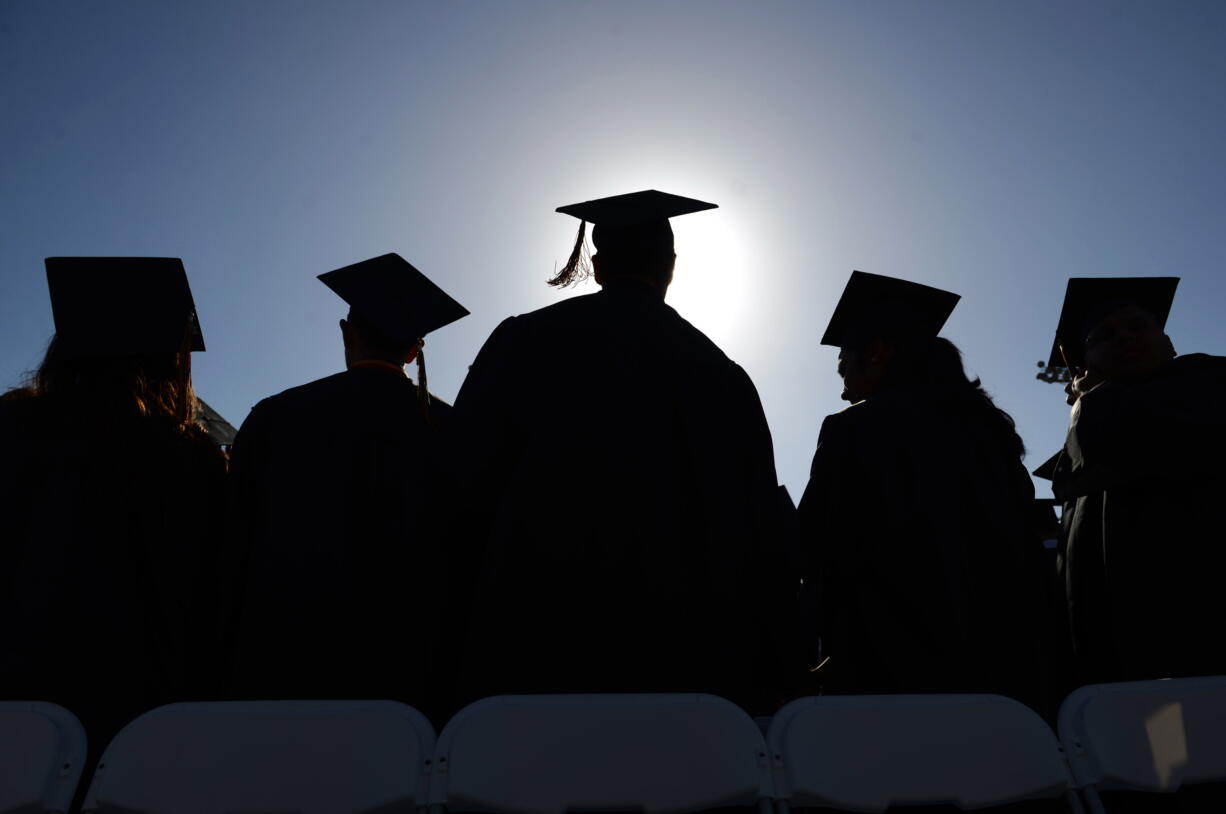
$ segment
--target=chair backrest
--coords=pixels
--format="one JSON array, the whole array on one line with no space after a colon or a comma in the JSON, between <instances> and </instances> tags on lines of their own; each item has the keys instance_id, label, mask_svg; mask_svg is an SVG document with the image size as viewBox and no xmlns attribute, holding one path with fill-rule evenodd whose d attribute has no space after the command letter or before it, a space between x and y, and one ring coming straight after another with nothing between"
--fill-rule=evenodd
<instances>
[{"instance_id":1,"label":"chair backrest","mask_svg":"<svg viewBox=\"0 0 1226 814\"><path fill-rule=\"evenodd\" d=\"M1174 791L1185 784L1226 780L1226 676L1113 683L1085 686L1070 694L1060 707L1058 727L1078 785L1106 789L1157 792Z\"/></svg>"},{"instance_id":2,"label":"chair backrest","mask_svg":"<svg viewBox=\"0 0 1226 814\"><path fill-rule=\"evenodd\" d=\"M743 710L722 698L701 694L577 694L504 696L483 699L461 710L443 729L436 750L430 803L455 811L501 812L508 814L564 814L568 812L626 810L655 814L670 814L718 807L757 806L769 799L769 770L764 739L758 726Z\"/></svg>"},{"instance_id":3,"label":"chair backrest","mask_svg":"<svg viewBox=\"0 0 1226 814\"><path fill-rule=\"evenodd\" d=\"M876 813L892 806L949 804L966 809L1030 800L1068 797L1072 781L1055 734L1037 714L1016 701L997 695L928 695L831 696L801 698L777 712L768 733L778 798L790 806L818 806Z\"/></svg>"},{"instance_id":4,"label":"chair backrest","mask_svg":"<svg viewBox=\"0 0 1226 814\"><path fill-rule=\"evenodd\" d=\"M0 702L0 812L67 812L77 787L85 760L87 745L85 730L75 716L66 709L49 703L26 701Z\"/></svg>"},{"instance_id":5,"label":"chair backrest","mask_svg":"<svg viewBox=\"0 0 1226 814\"><path fill-rule=\"evenodd\" d=\"M224 812L298 812L302 814L341 814L345 812L410 811L425 804L428 762L434 746L434 731L418 711L393 701L247 701L171 704L146 713L125 727L106 749L87 794L83 811L123 811L129 814L220 814Z\"/></svg>"}]
</instances>

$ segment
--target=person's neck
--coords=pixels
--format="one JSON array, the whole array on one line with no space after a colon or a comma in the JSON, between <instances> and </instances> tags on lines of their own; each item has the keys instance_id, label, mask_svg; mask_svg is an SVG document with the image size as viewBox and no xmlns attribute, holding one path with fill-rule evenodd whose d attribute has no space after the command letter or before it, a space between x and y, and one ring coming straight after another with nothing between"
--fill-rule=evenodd
<instances>
[{"instance_id":1,"label":"person's neck","mask_svg":"<svg viewBox=\"0 0 1226 814\"><path fill-rule=\"evenodd\" d=\"M348 364L347 368L351 370L356 369L378 369L385 370L396 373L402 376L407 376L403 368L403 363L399 364L384 359L370 358L355 361Z\"/></svg>"},{"instance_id":2,"label":"person's neck","mask_svg":"<svg viewBox=\"0 0 1226 814\"><path fill-rule=\"evenodd\" d=\"M667 285L662 286L656 279L650 276L641 274L620 274L610 279L604 279L601 284L604 289L636 291L642 293L650 293L662 300L666 297Z\"/></svg>"}]
</instances>

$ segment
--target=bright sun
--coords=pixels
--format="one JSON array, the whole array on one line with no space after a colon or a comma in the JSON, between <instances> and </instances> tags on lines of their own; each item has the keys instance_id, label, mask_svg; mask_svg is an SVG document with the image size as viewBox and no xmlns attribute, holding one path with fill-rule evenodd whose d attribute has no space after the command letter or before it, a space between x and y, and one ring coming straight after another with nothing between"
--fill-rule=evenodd
<instances>
[{"instance_id":1,"label":"bright sun","mask_svg":"<svg viewBox=\"0 0 1226 814\"><path fill-rule=\"evenodd\" d=\"M739 333L748 310L747 297L751 294L740 238L716 212L705 212L672 220L677 258L674 279L667 295L667 302L684 317L718 344L731 343Z\"/></svg>"}]
</instances>

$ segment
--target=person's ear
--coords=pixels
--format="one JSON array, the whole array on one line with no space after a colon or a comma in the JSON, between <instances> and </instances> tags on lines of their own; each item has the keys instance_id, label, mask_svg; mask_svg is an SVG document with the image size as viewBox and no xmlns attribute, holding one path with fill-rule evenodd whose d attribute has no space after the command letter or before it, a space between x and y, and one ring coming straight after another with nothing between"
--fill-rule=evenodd
<instances>
[{"instance_id":1,"label":"person's ear","mask_svg":"<svg viewBox=\"0 0 1226 814\"><path fill-rule=\"evenodd\" d=\"M1173 343L1169 336L1164 333L1163 336L1163 340L1165 344L1165 350L1168 358L1172 359L1177 356L1177 352L1173 345Z\"/></svg>"},{"instance_id":2,"label":"person's ear","mask_svg":"<svg viewBox=\"0 0 1226 814\"><path fill-rule=\"evenodd\" d=\"M600 259L599 258L599 254L594 254L590 259L593 271L593 275L596 283L602 286L604 285Z\"/></svg>"},{"instance_id":3,"label":"person's ear","mask_svg":"<svg viewBox=\"0 0 1226 814\"><path fill-rule=\"evenodd\" d=\"M339 320L339 327L340 327L344 344L347 348L351 343L352 329L350 325L344 318Z\"/></svg>"}]
</instances>

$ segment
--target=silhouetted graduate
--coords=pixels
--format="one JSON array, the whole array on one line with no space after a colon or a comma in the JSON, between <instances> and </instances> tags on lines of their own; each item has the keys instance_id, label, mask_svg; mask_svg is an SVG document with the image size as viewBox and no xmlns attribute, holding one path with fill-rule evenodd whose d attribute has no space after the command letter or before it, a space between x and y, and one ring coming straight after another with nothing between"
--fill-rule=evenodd
<instances>
[{"instance_id":1,"label":"silhouetted graduate","mask_svg":"<svg viewBox=\"0 0 1226 814\"><path fill-rule=\"evenodd\" d=\"M224 496L225 459L195 421L190 358L205 347L182 263L176 258L60 258L45 260L56 333L31 383L0 398L0 515L5 519L0 544L2 642L0 649L0 696L54 701L73 711L86 726L93 762L119 727L145 710L172 701L208 697L216 692L215 555Z\"/></svg>"},{"instance_id":2,"label":"silhouetted graduate","mask_svg":"<svg viewBox=\"0 0 1226 814\"><path fill-rule=\"evenodd\" d=\"M501 692L619 691L711 691L760 709L774 701L775 682L768 602L795 588L781 583L780 512L770 433L755 388L743 370L664 302L675 261L670 218L715 207L710 204L652 190L558 208L594 226L591 268L602 290L503 321L483 346L457 398L454 424L476 513L485 521L483 550L478 554L477 595L464 665L465 698ZM587 274L582 224L571 259L551 283L563 286Z\"/></svg>"},{"instance_id":3,"label":"silhouetted graduate","mask_svg":"<svg viewBox=\"0 0 1226 814\"><path fill-rule=\"evenodd\" d=\"M1179 278L1072 278L1069 282L1050 362L1075 372L1068 390L1073 407L1068 438L1053 472L1053 491L1066 505L1061 560L1080 682L1226 673L1226 651L1218 634L1226 625L1226 605L1218 594L1226 553L1222 546L1226 477L1220 464L1226 454L1226 358L1194 353L1178 357L1164 329Z\"/></svg>"},{"instance_id":4,"label":"silhouetted graduate","mask_svg":"<svg viewBox=\"0 0 1226 814\"><path fill-rule=\"evenodd\" d=\"M816 674L828 692L988 691L1004 693L1036 705L1042 704L1040 677L1036 667L1042 590L1031 480L1020 461L1024 449L1010 418L995 406L976 380L967 380L957 348L938 334L960 296L896 278L853 272L821 343L840 348L839 371L850 407L824 419L800 511L802 533L809 557L805 576L821 580L821 612L810 635L821 635L829 662Z\"/></svg>"},{"instance_id":5,"label":"silhouetted graduate","mask_svg":"<svg viewBox=\"0 0 1226 814\"><path fill-rule=\"evenodd\" d=\"M404 374L403 365L421 357L422 337L467 315L467 311L400 256L388 254L320 275L319 279L350 305L348 318L340 320L347 370L262 400L241 426L232 451L237 565L243 583L238 608L231 694L237 697L298 698L396 698L427 708L426 691L437 589L443 582L434 561L440 544L434 522L439 501L434 423L446 416L447 404L426 394L423 374L416 385Z\"/></svg>"}]
</instances>

